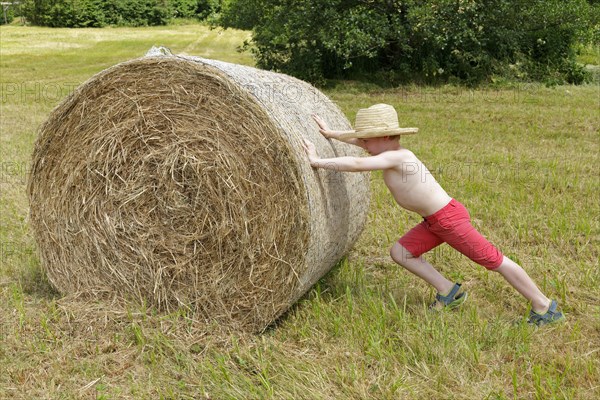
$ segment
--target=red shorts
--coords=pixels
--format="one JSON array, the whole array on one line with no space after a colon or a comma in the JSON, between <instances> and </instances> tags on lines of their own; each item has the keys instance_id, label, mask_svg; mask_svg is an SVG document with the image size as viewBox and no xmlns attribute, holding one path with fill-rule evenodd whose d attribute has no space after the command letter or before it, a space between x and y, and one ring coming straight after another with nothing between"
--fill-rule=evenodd
<instances>
[{"instance_id":1,"label":"red shorts","mask_svg":"<svg viewBox=\"0 0 600 400\"><path fill-rule=\"evenodd\" d=\"M425 219L397 241L410 252L414 257L418 257L428 251L445 242L475 262L491 270L499 267L503 260L503 256L501 252L481 235L471 224L469 213L463 205L453 198L447 205L432 215L424 218Z\"/></svg>"}]
</instances>

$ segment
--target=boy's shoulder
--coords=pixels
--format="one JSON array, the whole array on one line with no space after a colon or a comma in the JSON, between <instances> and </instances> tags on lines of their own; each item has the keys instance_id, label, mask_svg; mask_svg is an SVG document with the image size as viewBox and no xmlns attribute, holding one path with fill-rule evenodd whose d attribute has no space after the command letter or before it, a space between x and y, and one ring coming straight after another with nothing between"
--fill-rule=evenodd
<instances>
[{"instance_id":1,"label":"boy's shoulder","mask_svg":"<svg viewBox=\"0 0 600 400\"><path fill-rule=\"evenodd\" d=\"M384 154L388 157L398 161L399 162L403 162L414 161L416 158L415 154L411 151L405 148L400 148L402 149L386 151Z\"/></svg>"}]
</instances>

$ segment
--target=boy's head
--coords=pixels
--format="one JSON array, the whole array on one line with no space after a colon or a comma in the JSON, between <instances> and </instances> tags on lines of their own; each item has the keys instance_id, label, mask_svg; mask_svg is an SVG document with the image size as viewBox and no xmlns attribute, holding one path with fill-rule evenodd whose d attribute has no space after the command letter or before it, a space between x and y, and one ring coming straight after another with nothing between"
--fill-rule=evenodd
<instances>
[{"instance_id":1,"label":"boy's head","mask_svg":"<svg viewBox=\"0 0 600 400\"><path fill-rule=\"evenodd\" d=\"M362 147L366 149L371 155L376 155L389 150L396 150L400 147L399 143L400 135L394 135L392 136L387 136L367 138L363 138L359 139L362 143Z\"/></svg>"},{"instance_id":2,"label":"boy's head","mask_svg":"<svg viewBox=\"0 0 600 400\"><path fill-rule=\"evenodd\" d=\"M400 128L396 111L391 105L383 104L377 104L365 109L359 109L356 116L355 127L355 131L351 133L341 135L340 138L353 138L366 139L384 137L391 137L409 134L413 134L418 132L418 128Z\"/></svg>"}]
</instances>

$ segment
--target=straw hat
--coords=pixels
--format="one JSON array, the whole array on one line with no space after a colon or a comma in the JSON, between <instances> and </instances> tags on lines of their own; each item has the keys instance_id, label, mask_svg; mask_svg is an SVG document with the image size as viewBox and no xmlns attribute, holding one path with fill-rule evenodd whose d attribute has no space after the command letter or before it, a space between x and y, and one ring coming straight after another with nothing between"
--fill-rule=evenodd
<instances>
[{"instance_id":1,"label":"straw hat","mask_svg":"<svg viewBox=\"0 0 600 400\"><path fill-rule=\"evenodd\" d=\"M418 132L418 128L400 128L396 111L391 105L383 104L377 104L365 109L359 109L356 116L355 125L355 131L340 135L340 138L370 138L399 135L414 134Z\"/></svg>"}]
</instances>

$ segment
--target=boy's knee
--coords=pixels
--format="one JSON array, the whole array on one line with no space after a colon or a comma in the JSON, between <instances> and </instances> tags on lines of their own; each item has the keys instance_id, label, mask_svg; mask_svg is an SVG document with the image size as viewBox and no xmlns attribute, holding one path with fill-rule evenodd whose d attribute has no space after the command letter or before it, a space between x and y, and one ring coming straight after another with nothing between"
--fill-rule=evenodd
<instances>
[{"instance_id":1,"label":"boy's knee","mask_svg":"<svg viewBox=\"0 0 600 400\"><path fill-rule=\"evenodd\" d=\"M397 241L392 247L390 251L390 255L391 257L396 263L401 264L414 257L409 251L400 244Z\"/></svg>"}]
</instances>

